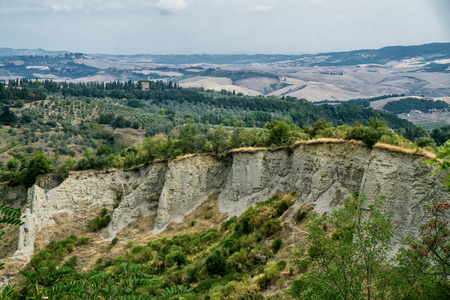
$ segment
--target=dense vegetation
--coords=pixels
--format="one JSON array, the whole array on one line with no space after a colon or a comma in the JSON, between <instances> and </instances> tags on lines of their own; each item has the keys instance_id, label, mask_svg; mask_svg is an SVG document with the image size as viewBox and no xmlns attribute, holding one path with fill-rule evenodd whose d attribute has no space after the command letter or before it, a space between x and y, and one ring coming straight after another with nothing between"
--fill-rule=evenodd
<instances>
[{"instance_id":1,"label":"dense vegetation","mask_svg":"<svg viewBox=\"0 0 450 300\"><path fill-rule=\"evenodd\" d=\"M370 102L385 99L405 96L405 94L387 94L389 95L384 95L375 97L367 98L359 98L353 99L346 101L332 101L328 100L322 101L317 101L313 103L317 104L336 103L345 104L349 104L366 107L366 108L370 106Z\"/></svg>"},{"instance_id":2,"label":"dense vegetation","mask_svg":"<svg viewBox=\"0 0 450 300\"><path fill-rule=\"evenodd\" d=\"M34 256L26 269L22 271L23 281L18 287L7 286L2 293L4 299L38 298L171 299L261 299L272 290L290 290L277 294L274 299L309 298L313 299L384 298L407 299L438 298L448 294L450 288L445 276L449 276L448 255L448 224L442 218L450 208L447 204L434 203L427 209L435 221L422 226L420 240L410 240L394 262L386 259L392 233L388 217L379 212L379 203L363 211L364 195L355 195L344 208L328 216L318 216L301 209L293 213L294 218L286 222L285 215L295 200L296 194L274 197L247 210L243 215L229 219L216 229L195 228L199 219L209 220L215 213L209 210L191 222L192 232L136 244L131 241L124 243L114 238L106 249L106 255L81 272L80 257L73 253L93 246L88 237L71 236L61 241L54 241ZM399 128L395 134L382 119L369 118L366 124L338 125L325 119L319 119L309 125L298 126L279 109L276 114L270 111L278 109L272 102L290 107L303 107L314 112L313 107L302 100L238 96L191 89L180 89L176 86L157 82L152 85L150 98L113 98L114 93L140 92L132 82L104 84L105 98L74 96L75 91L84 91L97 85L67 85L58 90L66 100L25 100L22 107L3 106L0 149L12 157L0 169L0 179L12 185L22 183L31 185L38 175L53 172L64 175L71 170L100 169L115 167L127 168L193 153L211 153L225 156L230 149L244 147L292 147L296 141L320 138L337 138L363 141L369 148L380 142L417 149L417 145L437 149L435 141L415 127ZM213 126L198 114L178 114L186 108L196 109L206 102L197 101L196 95L211 104L220 99L233 104L224 110L230 115L217 121L233 122L231 127ZM124 128L133 131L151 128L156 121L168 126L160 130L166 134L148 137L140 144L128 145L118 130ZM93 235L108 225L114 212L103 209L87 224L86 233ZM308 228L307 243L300 246L282 235L285 226ZM166 91L170 98L179 93L193 96L177 108L177 100L156 100ZM255 121L261 128L248 126L246 115L267 112L267 119ZM443 139L450 130L444 128L433 131L437 141ZM402 136L421 136L414 144ZM321 111L345 112L324 105ZM366 113L371 111L348 105L349 109ZM143 111L151 101L155 112ZM243 117L236 117L240 107ZM439 156L446 159L444 149ZM292 108L292 116L299 112ZM113 250L116 256L107 255ZM429 239L437 235L439 240ZM16 106L18 100L11 99ZM345 115L339 115L341 122Z\"/></svg>"},{"instance_id":3,"label":"dense vegetation","mask_svg":"<svg viewBox=\"0 0 450 300\"><path fill-rule=\"evenodd\" d=\"M20 96L13 94L25 90L28 96L25 101L39 93L43 97L50 94L70 99L98 98L102 99L106 97L116 99L122 104L140 110L134 110L133 113L148 113L154 116L159 113L169 114L166 119L173 119L175 114L184 115L192 115L194 121L203 123L207 122L214 125L223 124L231 127L236 120L241 120L249 127L263 127L265 123L274 119L283 119L298 126L309 126L321 118L332 122L336 126L346 124L350 125L357 121L366 125L370 117L377 118L385 121L389 127L394 129L415 127L412 123L385 112L373 110L351 105L341 105L336 107L328 105L315 106L304 100L291 97L279 98L274 96L264 97L252 97L240 95L224 91L218 93L201 89L183 89L172 83L150 82L150 91L144 91L141 84L130 81L105 83L101 82L79 83L62 83L59 91L57 84L51 81L30 81L25 79L21 81L12 81L8 87L0 83L0 91L4 90L1 98L6 103L13 103L5 100L19 100ZM163 122L160 126L156 124L147 125L145 129L152 135L167 127L167 123Z\"/></svg>"},{"instance_id":4,"label":"dense vegetation","mask_svg":"<svg viewBox=\"0 0 450 300\"><path fill-rule=\"evenodd\" d=\"M173 83L149 82L149 91L142 90L142 82L124 82L58 83L48 80L42 82L23 79L10 81L7 86L0 83L4 105L0 112L0 153L7 154L0 165L0 179L12 185L20 183L32 184L37 175L51 171L64 175L70 170L99 169L114 167L129 167L150 162L156 159L171 159L181 155L201 152L222 155L232 148L254 147L291 146L295 141L324 137L363 140L370 148L379 140L388 144L416 147L404 138L414 141L421 147L436 148L446 136L444 131L434 130L431 137L422 129L389 113L347 104L343 104L336 107L328 105L312 105L304 100L288 97L249 97L224 91L218 93L199 89L184 89ZM39 172L33 171L30 164L38 151L46 160ZM144 134L154 137L137 146ZM50 100L36 100L38 94ZM383 124L395 129L395 134Z\"/></svg>"},{"instance_id":5,"label":"dense vegetation","mask_svg":"<svg viewBox=\"0 0 450 300\"><path fill-rule=\"evenodd\" d=\"M435 141L438 146L440 146L444 145L446 141L450 140L450 125L449 125L433 129L430 134L430 137Z\"/></svg>"},{"instance_id":6,"label":"dense vegetation","mask_svg":"<svg viewBox=\"0 0 450 300\"><path fill-rule=\"evenodd\" d=\"M392 227L389 221L391 216L381 213L382 198L367 207L364 196L356 194L346 202L345 206L329 215L319 215L299 209L291 220L285 218L297 196L294 192L281 198L276 196L247 209L240 217L233 217L222 223L219 228L195 230L196 222L208 221L215 213L212 207L196 216L190 225L194 231L153 240L136 245L132 240L119 246L117 237L112 240L106 251L118 248L113 257L107 253L90 264L88 270L81 273L78 255L93 246L89 238L72 235L63 241L51 241L46 248L35 254L25 270L21 271L23 279L18 287L5 287L2 294L10 299L93 299L263 299L263 295L272 295L270 299L444 299L450 291L450 285L447 278L450 274L450 248L449 222L444 219L450 208L450 204L434 202L428 206L429 222L420 227L420 237L416 240L409 238L406 247L400 250L397 256L391 260L386 256L391 249ZM308 242L301 244L296 243L297 236L301 234L298 227L307 229L306 236ZM287 227L297 228L295 236L286 232Z\"/></svg>"},{"instance_id":7,"label":"dense vegetation","mask_svg":"<svg viewBox=\"0 0 450 300\"><path fill-rule=\"evenodd\" d=\"M449 108L449 106L446 102L439 100L435 101L433 100L429 100L414 98L409 97L388 103L382 108L394 114L408 113L412 110L418 110L427 114L429 109L436 109L440 110Z\"/></svg>"},{"instance_id":8,"label":"dense vegetation","mask_svg":"<svg viewBox=\"0 0 450 300\"><path fill-rule=\"evenodd\" d=\"M200 89L184 89L173 83L149 82L149 91L142 90L142 82L123 82L57 83L50 80L40 81L24 79L10 81L7 86L0 82L1 101L5 104L0 109L0 153L7 154L0 167L0 180L15 184L21 183L32 184L37 175L51 171L64 174L73 169L120 167L129 167L159 159L168 159L185 154L201 152L223 154L232 148L251 147L290 146L296 141L320 137L343 138L362 140L370 147L384 135L384 142L400 145L408 144L401 136L420 143L422 147L437 147L432 139L420 128L391 114L346 104L337 107L326 105L315 106L304 100L288 97L249 97L224 91L219 93ZM38 172L32 169L33 155L38 152L47 160ZM386 122L397 134L392 133L385 126L369 125L370 118ZM159 133L163 134L154 139L148 139L142 146L134 146L144 135L153 136ZM354 128L344 124L355 124Z\"/></svg>"},{"instance_id":9,"label":"dense vegetation","mask_svg":"<svg viewBox=\"0 0 450 300\"><path fill-rule=\"evenodd\" d=\"M116 139L107 131L98 130L99 134L103 131L107 138L101 146L97 145L91 134L96 132L95 123L82 123L80 127L84 126L86 130L72 131L59 135L62 139L61 146L55 149L56 153L51 159L40 150L33 155L18 151L8 151L12 158L4 166L0 165L0 181L8 181L10 185L24 183L31 185L39 174L44 174L51 171L63 175L67 174L71 170L104 169L115 167L126 168L149 163L155 160L165 160L192 153L211 153L217 155L226 155L230 149L245 147L291 147L296 141L323 138L334 138L360 140L371 148L379 141L390 144L413 148L417 146L389 129L383 121L376 119L370 119L368 128L360 123L353 126L344 125L334 128L331 122L320 119L310 127L300 128L292 124L276 120L266 123L264 129L246 129L242 121L237 121L230 132L220 125L215 128L208 125L195 124L187 118L187 123L174 130L170 131L165 137L147 137L142 144L131 147L120 146L120 139ZM65 161L59 159L62 152L71 155L76 153L68 148L68 143L84 143L84 140L92 144L92 148L84 151L82 156L76 161L69 156ZM50 143L58 145L58 136L50 135Z\"/></svg>"}]
</instances>

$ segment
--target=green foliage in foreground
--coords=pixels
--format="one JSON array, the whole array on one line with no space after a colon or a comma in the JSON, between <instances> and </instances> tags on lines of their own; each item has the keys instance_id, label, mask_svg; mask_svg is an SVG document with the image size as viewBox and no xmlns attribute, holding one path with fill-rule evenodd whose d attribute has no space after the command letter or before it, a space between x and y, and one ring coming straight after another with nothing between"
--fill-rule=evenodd
<instances>
[{"instance_id":1,"label":"green foliage in foreground","mask_svg":"<svg viewBox=\"0 0 450 300\"><path fill-rule=\"evenodd\" d=\"M309 230L308 239L310 243L307 254L303 251L295 253L292 259L301 274L291 286L290 295L298 299L447 299L450 292L450 222L448 218L450 203L436 200L428 204L426 214L431 218L419 227L419 239L406 238L406 247L400 249L395 257L388 261L387 254L390 249L390 240L392 236L392 229L388 216L380 212L381 201L377 201L372 205L364 206L365 198L361 196L356 196L345 204L345 207L334 212L330 216L313 214L309 215L310 222L307 226ZM450 169L450 144L446 143L435 158L427 162L437 164L440 169L445 170ZM445 185L450 188L450 182ZM450 175L446 178L450 181Z\"/></svg>"},{"instance_id":2,"label":"green foliage in foreground","mask_svg":"<svg viewBox=\"0 0 450 300\"><path fill-rule=\"evenodd\" d=\"M23 280L18 287L6 287L1 294L8 299L90 299L94 298L113 299L263 299L263 292L297 276L289 290L280 292L277 299L445 299L450 291L450 283L447 278L450 274L449 257L450 248L449 222L445 220L450 208L450 204L432 203L427 209L432 219L420 228L419 240L408 239L406 248L400 250L396 257L388 259L387 255L391 248L392 227L389 220L390 216L381 212L382 199L377 199L368 205L363 195L355 195L345 203L344 207L328 215L309 214L308 229L308 246L294 250L289 263L276 257L285 242L277 236L281 228L280 219L293 203L296 194L281 198L275 197L249 208L239 217L233 217L222 223L219 230L213 229L154 240L142 245L128 244L115 259L98 259L93 269L81 274L77 269L78 257L72 254L75 249L89 246L89 239L73 236L58 242L53 241L43 250L34 255L28 267L22 271ZM305 220L299 218L297 226Z\"/></svg>"},{"instance_id":3,"label":"green foliage in foreground","mask_svg":"<svg viewBox=\"0 0 450 300\"><path fill-rule=\"evenodd\" d=\"M13 226L19 226L23 224L22 219L22 214L20 210L10 206L2 204L1 206L0 204L0 239L5 233L5 232L1 230L5 227L2 226L12 225ZM4 263L0 261L0 270L4 268Z\"/></svg>"},{"instance_id":4,"label":"green foliage in foreground","mask_svg":"<svg viewBox=\"0 0 450 300\"><path fill-rule=\"evenodd\" d=\"M330 216L324 215L310 214L308 227L309 231L308 238L310 244L307 250L294 253L292 259L301 275L294 281L289 294L296 299L447 299L450 292L450 283L448 279L450 272L450 229L447 217L450 210L450 204L435 202L428 206L427 211L431 219L419 228L420 239L407 238L407 246L399 251L396 257L388 259L387 255L391 248L392 227L389 221L389 216L380 212L381 200L375 201L374 205L364 205L365 200L364 196L357 196L346 202L345 207L334 212Z\"/></svg>"},{"instance_id":5,"label":"green foliage in foreground","mask_svg":"<svg viewBox=\"0 0 450 300\"><path fill-rule=\"evenodd\" d=\"M382 204L382 199L378 199L365 210L364 206L366 201L364 196L354 195L354 197L346 202L345 207L334 212L330 215L323 215L311 214L309 218L310 222L307 226L309 230L308 239L310 243L308 250L308 255L293 256L295 262L301 269L307 262L310 266L310 271L300 278L293 289L293 294L298 298L337 299L362 299L366 298L385 299L387 293L388 273L385 268L388 264L387 253L391 250L390 241L393 234L392 227L388 220L388 216L382 214L379 210Z\"/></svg>"},{"instance_id":6,"label":"green foliage in foreground","mask_svg":"<svg viewBox=\"0 0 450 300\"><path fill-rule=\"evenodd\" d=\"M294 274L294 269L290 266L288 276L285 271L288 265L287 261L275 259L284 241L277 236L282 231L281 219L291 206L297 194L293 193L282 198L274 197L249 208L239 217L233 217L222 223L220 230L213 229L174 236L151 241L144 245L134 245L130 241L120 255L108 260L98 259L93 270L81 274L77 269L78 257L71 254L75 249L89 244L89 239L72 236L60 242L51 242L46 248L35 255L26 269L21 272L24 278L19 287L6 287L1 294L12 299L42 299L46 297L57 299L90 299L94 298L113 299L236 299L262 299L263 292ZM372 200L368 206L363 195L355 194L342 208L328 215L309 214L308 231L308 246L303 249L296 249L292 255L290 264L295 266L296 274L300 274L293 283L287 295L280 294L279 298L321 299L446 299L450 291L450 224L448 220L450 204L436 201L428 205L427 210L430 220L419 228L419 239L407 239L405 248L401 249L396 257L388 259L387 255L391 249L392 227L389 220L391 216L381 213L382 199ZM450 145L446 145L432 162L444 170L449 169ZM304 221L305 212L301 209L295 216L297 224Z\"/></svg>"},{"instance_id":7,"label":"green foliage in foreground","mask_svg":"<svg viewBox=\"0 0 450 300\"><path fill-rule=\"evenodd\" d=\"M50 297L48 299L90 299L94 298L111 299L191 299L262 299L262 292L280 277L287 264L285 261L274 262L275 251L264 244L266 238L273 239L280 229L280 204L290 206L294 198L290 195L283 198L274 197L250 208L240 217L234 217L223 223L220 230L212 229L201 232L176 235L170 239L166 238L151 241L143 245L132 246L112 260L99 259L93 270L83 273L77 271L77 257L71 256L75 248L89 247L89 240L72 235L66 240L50 243L47 248L34 255L26 270L22 271L24 279L20 286L13 291L17 299Z\"/></svg>"}]
</instances>

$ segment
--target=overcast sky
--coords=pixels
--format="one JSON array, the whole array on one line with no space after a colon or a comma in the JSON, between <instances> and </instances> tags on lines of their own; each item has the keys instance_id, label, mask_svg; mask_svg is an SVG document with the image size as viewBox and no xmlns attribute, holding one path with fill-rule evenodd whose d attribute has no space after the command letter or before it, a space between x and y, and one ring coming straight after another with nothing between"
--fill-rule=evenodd
<instances>
[{"instance_id":1,"label":"overcast sky","mask_svg":"<svg viewBox=\"0 0 450 300\"><path fill-rule=\"evenodd\" d=\"M132 54L144 53L153 54L248 54L263 53L298 54L376 48L393 45L410 45L434 42L450 42L450 0L125 0L0 0L0 47L23 48L43 48L49 50L65 50L89 53Z\"/></svg>"}]
</instances>

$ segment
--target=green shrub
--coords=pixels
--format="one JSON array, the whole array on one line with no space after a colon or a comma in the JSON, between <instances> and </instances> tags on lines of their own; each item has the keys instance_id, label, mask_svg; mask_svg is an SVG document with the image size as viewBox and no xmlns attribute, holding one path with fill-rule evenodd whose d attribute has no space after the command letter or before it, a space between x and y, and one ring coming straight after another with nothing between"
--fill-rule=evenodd
<instances>
[{"instance_id":1,"label":"green shrub","mask_svg":"<svg viewBox=\"0 0 450 300\"><path fill-rule=\"evenodd\" d=\"M122 256L117 256L113 261L116 265L126 262L126 259ZM105 265L106 267L106 263L105 261Z\"/></svg>"},{"instance_id":2,"label":"green shrub","mask_svg":"<svg viewBox=\"0 0 450 300\"><path fill-rule=\"evenodd\" d=\"M277 269L280 270L280 271L285 269L287 265L287 262L283 260L281 260L277 262L276 265Z\"/></svg>"},{"instance_id":3,"label":"green shrub","mask_svg":"<svg viewBox=\"0 0 450 300\"><path fill-rule=\"evenodd\" d=\"M132 248L135 242L132 240L131 240L127 242L126 247L127 249Z\"/></svg>"},{"instance_id":4,"label":"green shrub","mask_svg":"<svg viewBox=\"0 0 450 300\"><path fill-rule=\"evenodd\" d=\"M116 201L119 202L123 199L124 193L124 191L122 190L117 190L115 191L116 195Z\"/></svg>"},{"instance_id":5,"label":"green shrub","mask_svg":"<svg viewBox=\"0 0 450 300\"><path fill-rule=\"evenodd\" d=\"M307 216L307 212L305 210L301 209L296 213L295 218L296 222L299 223L303 221Z\"/></svg>"},{"instance_id":6,"label":"green shrub","mask_svg":"<svg viewBox=\"0 0 450 300\"><path fill-rule=\"evenodd\" d=\"M186 264L187 263L187 259L186 255L181 251L179 250L172 253L167 256L167 260L171 263L166 265L171 265L174 263L179 267Z\"/></svg>"},{"instance_id":7,"label":"green shrub","mask_svg":"<svg viewBox=\"0 0 450 300\"><path fill-rule=\"evenodd\" d=\"M94 232L104 228L107 227L111 220L111 216L107 214L107 210L106 208L102 208L102 209L98 215L92 220L88 221L88 224L86 230L92 232Z\"/></svg>"},{"instance_id":8,"label":"green shrub","mask_svg":"<svg viewBox=\"0 0 450 300\"><path fill-rule=\"evenodd\" d=\"M264 222L262 228L262 232L265 237L269 237L276 233L280 228L280 220L277 218L269 220L268 220Z\"/></svg>"},{"instance_id":9,"label":"green shrub","mask_svg":"<svg viewBox=\"0 0 450 300\"><path fill-rule=\"evenodd\" d=\"M200 292L209 291L214 284L216 284L216 280L212 278L209 277L199 282L195 289L196 292Z\"/></svg>"},{"instance_id":10,"label":"green shrub","mask_svg":"<svg viewBox=\"0 0 450 300\"><path fill-rule=\"evenodd\" d=\"M223 275L226 273L227 267L228 266L227 259L218 251L215 252L215 253L210 256L206 259L206 267L207 271L211 274Z\"/></svg>"},{"instance_id":11,"label":"green shrub","mask_svg":"<svg viewBox=\"0 0 450 300\"><path fill-rule=\"evenodd\" d=\"M317 246L312 245L312 246L309 247L308 252L309 256L312 258L317 257L319 254L319 250Z\"/></svg>"},{"instance_id":12,"label":"green shrub","mask_svg":"<svg viewBox=\"0 0 450 300\"><path fill-rule=\"evenodd\" d=\"M67 252L71 253L75 248L75 244L74 243L70 243L66 245L65 248L67 251Z\"/></svg>"},{"instance_id":13,"label":"green shrub","mask_svg":"<svg viewBox=\"0 0 450 300\"><path fill-rule=\"evenodd\" d=\"M189 281L189 283L194 283L198 281L200 273L201 267L199 266L193 265L186 268L186 273L188 277Z\"/></svg>"},{"instance_id":14,"label":"green shrub","mask_svg":"<svg viewBox=\"0 0 450 300\"><path fill-rule=\"evenodd\" d=\"M109 259L105 261L104 266L107 267L114 265L113 264L113 260Z\"/></svg>"},{"instance_id":15,"label":"green shrub","mask_svg":"<svg viewBox=\"0 0 450 300\"><path fill-rule=\"evenodd\" d=\"M307 288L308 290L308 285L304 280L298 279L293 282L290 289L288 293L293 297L297 299L302 299L303 293Z\"/></svg>"},{"instance_id":16,"label":"green shrub","mask_svg":"<svg viewBox=\"0 0 450 300\"><path fill-rule=\"evenodd\" d=\"M251 221L250 217L246 216L242 218L241 218L234 228L237 234L249 234L253 232L253 228L251 225Z\"/></svg>"},{"instance_id":17,"label":"green shrub","mask_svg":"<svg viewBox=\"0 0 450 300\"><path fill-rule=\"evenodd\" d=\"M308 269L309 265L309 261L306 259L305 259L298 261L297 264L298 271L301 273L305 273Z\"/></svg>"},{"instance_id":18,"label":"green shrub","mask_svg":"<svg viewBox=\"0 0 450 300\"><path fill-rule=\"evenodd\" d=\"M235 216L229 219L221 224L221 231L226 231L234 227L231 227L236 223L237 223L238 218Z\"/></svg>"},{"instance_id":19,"label":"green shrub","mask_svg":"<svg viewBox=\"0 0 450 300\"><path fill-rule=\"evenodd\" d=\"M228 238L223 241L223 245L226 252L230 255L234 253L239 250L239 240L238 240L234 238Z\"/></svg>"},{"instance_id":20,"label":"green shrub","mask_svg":"<svg viewBox=\"0 0 450 300\"><path fill-rule=\"evenodd\" d=\"M379 141L382 135L382 134L380 131L370 127L364 131L362 138L362 140L371 150L375 144Z\"/></svg>"},{"instance_id":21,"label":"green shrub","mask_svg":"<svg viewBox=\"0 0 450 300\"><path fill-rule=\"evenodd\" d=\"M131 251L134 254L138 253L145 249L145 246L141 245L136 245L138 246L134 246Z\"/></svg>"},{"instance_id":22,"label":"green shrub","mask_svg":"<svg viewBox=\"0 0 450 300\"><path fill-rule=\"evenodd\" d=\"M289 206L289 203L285 200L283 199L278 205L276 211L277 209L277 213L279 217L280 216L287 210L288 210Z\"/></svg>"},{"instance_id":23,"label":"green shrub","mask_svg":"<svg viewBox=\"0 0 450 300\"><path fill-rule=\"evenodd\" d=\"M202 242L209 242L214 239L218 237L218 234L216 229L211 229L209 230L203 234L201 238Z\"/></svg>"},{"instance_id":24,"label":"green shrub","mask_svg":"<svg viewBox=\"0 0 450 300\"><path fill-rule=\"evenodd\" d=\"M72 268L76 268L74 267L78 264L79 258L78 260L78 256L74 256L70 257L68 261L64 264L64 266Z\"/></svg>"},{"instance_id":25,"label":"green shrub","mask_svg":"<svg viewBox=\"0 0 450 300\"><path fill-rule=\"evenodd\" d=\"M271 281L271 280L266 272L264 274L256 279L256 283L257 285L260 289L264 289L268 287L270 285Z\"/></svg>"},{"instance_id":26,"label":"green shrub","mask_svg":"<svg viewBox=\"0 0 450 300\"><path fill-rule=\"evenodd\" d=\"M79 238L75 244L76 246L80 246L88 244L90 239L89 237L83 237Z\"/></svg>"},{"instance_id":27,"label":"green shrub","mask_svg":"<svg viewBox=\"0 0 450 300\"><path fill-rule=\"evenodd\" d=\"M119 239L116 237L114 237L111 242L111 245L114 246L118 243Z\"/></svg>"},{"instance_id":28,"label":"green shrub","mask_svg":"<svg viewBox=\"0 0 450 300\"><path fill-rule=\"evenodd\" d=\"M272 241L272 248L274 253L277 253L280 249L282 245L282 239L279 238Z\"/></svg>"},{"instance_id":29,"label":"green shrub","mask_svg":"<svg viewBox=\"0 0 450 300\"><path fill-rule=\"evenodd\" d=\"M262 276L258 278L257 278L256 282L259 287L263 289L267 288L268 286L274 282L279 277L282 270L286 267L287 263L285 261L281 261L276 264L268 268L267 272Z\"/></svg>"}]
</instances>

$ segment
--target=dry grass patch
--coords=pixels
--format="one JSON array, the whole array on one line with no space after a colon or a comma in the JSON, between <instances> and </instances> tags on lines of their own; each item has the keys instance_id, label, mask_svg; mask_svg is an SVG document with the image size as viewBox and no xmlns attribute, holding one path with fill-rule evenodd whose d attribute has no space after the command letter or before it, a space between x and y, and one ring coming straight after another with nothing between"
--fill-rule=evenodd
<instances>
[{"instance_id":1,"label":"dry grass patch","mask_svg":"<svg viewBox=\"0 0 450 300\"><path fill-rule=\"evenodd\" d=\"M374 148L377 148L386 150L394 152L398 152L413 155L421 156L432 159L435 157L435 154L420 148L417 148L413 149L396 146L395 146L388 144L380 143L376 143L378 144L375 144Z\"/></svg>"},{"instance_id":2,"label":"dry grass patch","mask_svg":"<svg viewBox=\"0 0 450 300\"><path fill-rule=\"evenodd\" d=\"M242 148L238 148L230 150L229 153L253 153L261 151L266 151L269 149L265 147L240 147Z\"/></svg>"}]
</instances>

